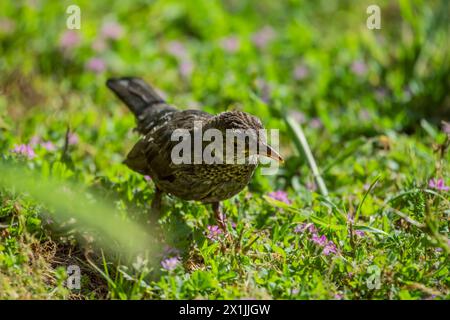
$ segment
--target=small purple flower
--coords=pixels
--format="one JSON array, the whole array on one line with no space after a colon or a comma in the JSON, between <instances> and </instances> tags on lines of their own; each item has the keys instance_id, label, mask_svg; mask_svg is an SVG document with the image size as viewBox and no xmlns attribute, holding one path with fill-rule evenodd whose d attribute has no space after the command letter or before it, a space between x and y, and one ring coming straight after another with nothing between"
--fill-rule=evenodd
<instances>
[{"instance_id":1,"label":"small purple flower","mask_svg":"<svg viewBox=\"0 0 450 320\"><path fill-rule=\"evenodd\" d=\"M55 151L56 149L55 145L50 141L45 141L47 142L42 142L41 145L43 148L50 152Z\"/></svg>"},{"instance_id":2,"label":"small purple flower","mask_svg":"<svg viewBox=\"0 0 450 320\"><path fill-rule=\"evenodd\" d=\"M294 296L299 294L300 290L298 288L295 288L291 289L291 295L295 295Z\"/></svg>"},{"instance_id":3,"label":"small purple flower","mask_svg":"<svg viewBox=\"0 0 450 320\"><path fill-rule=\"evenodd\" d=\"M335 294L334 297L336 300L342 300L343 298L344 297L340 294Z\"/></svg>"},{"instance_id":4,"label":"small purple flower","mask_svg":"<svg viewBox=\"0 0 450 320\"><path fill-rule=\"evenodd\" d=\"M367 69L367 67L363 60L355 60L351 65L351 70L355 75L360 76L364 75L366 73Z\"/></svg>"},{"instance_id":5,"label":"small purple flower","mask_svg":"<svg viewBox=\"0 0 450 320\"><path fill-rule=\"evenodd\" d=\"M354 218L352 214L353 213L348 213L346 219L347 217L347 221L352 224L354 223Z\"/></svg>"},{"instance_id":6,"label":"small purple flower","mask_svg":"<svg viewBox=\"0 0 450 320\"><path fill-rule=\"evenodd\" d=\"M330 240L324 247L323 252L323 254L327 256L331 253L336 254L337 252L337 248L335 244Z\"/></svg>"},{"instance_id":7,"label":"small purple flower","mask_svg":"<svg viewBox=\"0 0 450 320\"><path fill-rule=\"evenodd\" d=\"M70 132L69 135L68 140L68 144L70 145L74 145L78 144L79 140L79 138L77 134L72 132Z\"/></svg>"},{"instance_id":8,"label":"small purple flower","mask_svg":"<svg viewBox=\"0 0 450 320\"><path fill-rule=\"evenodd\" d=\"M192 73L194 68L194 64L193 63L189 57L186 49L184 45L179 41L171 41L167 46L167 52L178 60L178 65L181 76L185 78L189 78L190 77Z\"/></svg>"},{"instance_id":9,"label":"small purple flower","mask_svg":"<svg viewBox=\"0 0 450 320\"><path fill-rule=\"evenodd\" d=\"M321 246L325 246L326 245L328 240L327 239L325 235L320 236L317 234L313 234L311 240L315 243Z\"/></svg>"},{"instance_id":10,"label":"small purple flower","mask_svg":"<svg viewBox=\"0 0 450 320\"><path fill-rule=\"evenodd\" d=\"M167 45L167 49L166 49L169 54L178 59L183 59L187 57L187 51L183 43L179 41L172 41Z\"/></svg>"},{"instance_id":11,"label":"small purple flower","mask_svg":"<svg viewBox=\"0 0 450 320\"><path fill-rule=\"evenodd\" d=\"M41 139L39 136L36 135L32 137L30 141L30 145L33 146L35 146L41 143L42 140Z\"/></svg>"},{"instance_id":12,"label":"small purple flower","mask_svg":"<svg viewBox=\"0 0 450 320\"><path fill-rule=\"evenodd\" d=\"M106 22L102 27L101 34L103 38L108 39L116 40L120 38L121 37L123 33L123 29L121 25L116 22Z\"/></svg>"},{"instance_id":13,"label":"small purple flower","mask_svg":"<svg viewBox=\"0 0 450 320\"><path fill-rule=\"evenodd\" d=\"M60 47L64 49L70 49L76 47L80 42L80 37L77 31L73 30L66 30L61 36L59 43Z\"/></svg>"},{"instance_id":14,"label":"small purple flower","mask_svg":"<svg viewBox=\"0 0 450 320\"><path fill-rule=\"evenodd\" d=\"M224 50L229 53L234 53L238 51L240 45L238 37L234 36L230 36L221 40L221 45Z\"/></svg>"},{"instance_id":15,"label":"small purple flower","mask_svg":"<svg viewBox=\"0 0 450 320\"><path fill-rule=\"evenodd\" d=\"M429 180L429 187L434 189L442 191L446 191L450 190L450 187L445 185L444 180L441 178L437 179L437 180L433 178Z\"/></svg>"},{"instance_id":16,"label":"small purple flower","mask_svg":"<svg viewBox=\"0 0 450 320\"><path fill-rule=\"evenodd\" d=\"M152 179L149 175L144 175L144 179L148 182L153 180Z\"/></svg>"},{"instance_id":17,"label":"small purple flower","mask_svg":"<svg viewBox=\"0 0 450 320\"><path fill-rule=\"evenodd\" d=\"M253 34L252 39L252 41L256 47L260 49L264 49L275 37L275 32L272 27L268 26L265 26L257 32Z\"/></svg>"},{"instance_id":18,"label":"small purple flower","mask_svg":"<svg viewBox=\"0 0 450 320\"><path fill-rule=\"evenodd\" d=\"M293 72L293 76L295 80L302 80L306 78L309 74L309 70L308 69L305 65L301 64L299 64L295 66Z\"/></svg>"},{"instance_id":19,"label":"small purple flower","mask_svg":"<svg viewBox=\"0 0 450 320\"><path fill-rule=\"evenodd\" d=\"M364 237L365 236L365 232L360 230L356 230L354 231L355 235L356 235L360 237Z\"/></svg>"},{"instance_id":20,"label":"small purple flower","mask_svg":"<svg viewBox=\"0 0 450 320\"><path fill-rule=\"evenodd\" d=\"M189 78L191 75L193 71L194 67L194 65L190 59L186 58L184 60L183 58L179 65L179 71L182 77L187 78Z\"/></svg>"},{"instance_id":21,"label":"small purple flower","mask_svg":"<svg viewBox=\"0 0 450 320\"><path fill-rule=\"evenodd\" d=\"M223 231L220 227L216 225L211 225L207 227L208 233L206 236L208 239L213 240L217 240L222 233L223 235Z\"/></svg>"},{"instance_id":22,"label":"small purple flower","mask_svg":"<svg viewBox=\"0 0 450 320\"><path fill-rule=\"evenodd\" d=\"M316 234L318 231L314 224L312 223L307 223L309 224L305 224L305 226L304 230L308 230L307 231L312 234Z\"/></svg>"},{"instance_id":23,"label":"small purple flower","mask_svg":"<svg viewBox=\"0 0 450 320\"><path fill-rule=\"evenodd\" d=\"M317 230L313 223L303 223L298 225L294 228L294 232L297 233L301 233L307 231L312 234L316 234L317 232Z\"/></svg>"},{"instance_id":24,"label":"small purple flower","mask_svg":"<svg viewBox=\"0 0 450 320\"><path fill-rule=\"evenodd\" d=\"M337 248L334 242L330 240L329 241L325 235L323 235L319 236L316 232L318 231L314 228L312 234L311 240L316 244L321 247L323 247L322 253L327 256L331 253L336 254L337 252Z\"/></svg>"},{"instance_id":25,"label":"small purple flower","mask_svg":"<svg viewBox=\"0 0 450 320\"><path fill-rule=\"evenodd\" d=\"M287 204L291 204L292 203L288 198L288 196L286 192L282 190L277 190L279 191L271 192L268 195L268 196L276 200L283 202Z\"/></svg>"},{"instance_id":26,"label":"small purple flower","mask_svg":"<svg viewBox=\"0 0 450 320\"><path fill-rule=\"evenodd\" d=\"M167 258L161 261L161 265L163 268L164 269L168 271L173 271L177 266L180 262L180 261L179 257L170 257L172 258Z\"/></svg>"},{"instance_id":27,"label":"small purple flower","mask_svg":"<svg viewBox=\"0 0 450 320\"><path fill-rule=\"evenodd\" d=\"M317 233L318 231L316 227L315 228L314 224L310 223L312 224L310 224L307 226L307 230L312 234Z\"/></svg>"},{"instance_id":28,"label":"small purple flower","mask_svg":"<svg viewBox=\"0 0 450 320\"><path fill-rule=\"evenodd\" d=\"M14 145L16 146L10 151L13 153L15 153L19 155L24 156L29 159L33 159L36 155L33 149L30 145L22 144L18 145Z\"/></svg>"},{"instance_id":29,"label":"small purple flower","mask_svg":"<svg viewBox=\"0 0 450 320\"><path fill-rule=\"evenodd\" d=\"M86 67L87 69L95 73L101 73L106 70L106 65L103 59L99 58L92 58L87 62Z\"/></svg>"},{"instance_id":30,"label":"small purple flower","mask_svg":"<svg viewBox=\"0 0 450 320\"><path fill-rule=\"evenodd\" d=\"M295 233L302 233L305 229L305 224L300 224L296 226L293 231Z\"/></svg>"},{"instance_id":31,"label":"small purple flower","mask_svg":"<svg viewBox=\"0 0 450 320\"><path fill-rule=\"evenodd\" d=\"M316 117L314 118L312 118L310 122L310 127L314 129L321 129L323 127L322 120L321 122L320 118Z\"/></svg>"}]
</instances>

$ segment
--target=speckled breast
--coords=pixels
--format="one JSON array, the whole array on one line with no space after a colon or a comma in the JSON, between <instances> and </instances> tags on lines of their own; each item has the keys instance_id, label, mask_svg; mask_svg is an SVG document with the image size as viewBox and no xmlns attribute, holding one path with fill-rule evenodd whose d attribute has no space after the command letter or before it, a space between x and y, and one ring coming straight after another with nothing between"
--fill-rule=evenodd
<instances>
[{"instance_id":1,"label":"speckled breast","mask_svg":"<svg viewBox=\"0 0 450 320\"><path fill-rule=\"evenodd\" d=\"M239 193L249 182L256 168L256 165L239 165L235 164L231 165L221 164L201 164L199 165L182 165L174 171L174 174L170 181L166 179L156 179L157 185L164 191L180 198L187 200L196 200L206 203L210 203L225 200Z\"/></svg>"}]
</instances>

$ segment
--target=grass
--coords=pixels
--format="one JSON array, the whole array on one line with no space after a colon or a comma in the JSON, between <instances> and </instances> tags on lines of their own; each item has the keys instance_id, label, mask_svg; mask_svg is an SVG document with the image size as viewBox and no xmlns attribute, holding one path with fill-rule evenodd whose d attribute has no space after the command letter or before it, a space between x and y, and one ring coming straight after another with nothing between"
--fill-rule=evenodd
<instances>
[{"instance_id":1,"label":"grass","mask_svg":"<svg viewBox=\"0 0 450 320\"><path fill-rule=\"evenodd\" d=\"M449 299L449 199L449 136L440 120L450 119L449 88L450 72L446 1L381 1L382 30L368 30L365 25L367 1L320 2L300 1L169 1L139 2L77 1L82 13L82 28L71 35L65 27L69 2L38 1L19 4L4 1L0 5L0 277L0 299L234 299ZM153 229L147 223L154 188L152 182L126 168L121 162L138 138L133 117L104 85L109 76L140 75L163 92L169 102L184 109L195 108L215 113L236 108L259 116L266 127L280 129L280 151L286 161L275 176L263 176L258 170L247 189L224 203L232 240L215 230L209 207L168 197L164 198L164 215ZM70 289L67 284L71 264L81 269L81 289ZM443 179L441 187L429 183ZM115 21L122 31L110 26Z\"/></svg>"}]
</instances>

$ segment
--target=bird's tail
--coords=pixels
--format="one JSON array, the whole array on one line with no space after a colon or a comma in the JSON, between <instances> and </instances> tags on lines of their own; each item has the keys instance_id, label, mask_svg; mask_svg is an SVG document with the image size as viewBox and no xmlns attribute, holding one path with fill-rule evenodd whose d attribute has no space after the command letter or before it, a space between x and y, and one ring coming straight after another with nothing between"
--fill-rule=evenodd
<instances>
[{"instance_id":1,"label":"bird's tail","mask_svg":"<svg viewBox=\"0 0 450 320\"><path fill-rule=\"evenodd\" d=\"M123 77L121 78L112 78L107 80L107 85L129 108L135 115L137 117L143 114L145 110L155 104L166 103L156 92L153 88L149 86L146 82L139 78L127 77Z\"/></svg>"},{"instance_id":2,"label":"bird's tail","mask_svg":"<svg viewBox=\"0 0 450 320\"><path fill-rule=\"evenodd\" d=\"M149 125L156 120L168 112L172 112L176 110L175 108L165 103L165 102L155 90L142 79L133 77L109 78L106 84L128 107L136 117L138 125L138 131L144 134L150 129Z\"/></svg>"}]
</instances>

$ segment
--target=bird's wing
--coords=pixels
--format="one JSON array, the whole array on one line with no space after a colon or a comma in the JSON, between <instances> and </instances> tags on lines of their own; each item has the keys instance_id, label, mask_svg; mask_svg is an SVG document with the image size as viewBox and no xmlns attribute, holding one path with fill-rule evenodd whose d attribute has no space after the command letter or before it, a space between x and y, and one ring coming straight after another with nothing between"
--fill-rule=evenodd
<instances>
[{"instance_id":1,"label":"bird's wing","mask_svg":"<svg viewBox=\"0 0 450 320\"><path fill-rule=\"evenodd\" d=\"M204 123L213 116L208 113L197 110L184 110L186 111L175 112L168 116L166 121L162 121L158 126L154 126L152 130L138 141L128 155L124 163L133 170L145 175L149 175L156 179L174 179L173 175L179 167L172 163L171 154L172 150L180 141L171 141L172 133L177 129L186 129L193 135L194 123L197 122Z\"/></svg>"}]
</instances>

